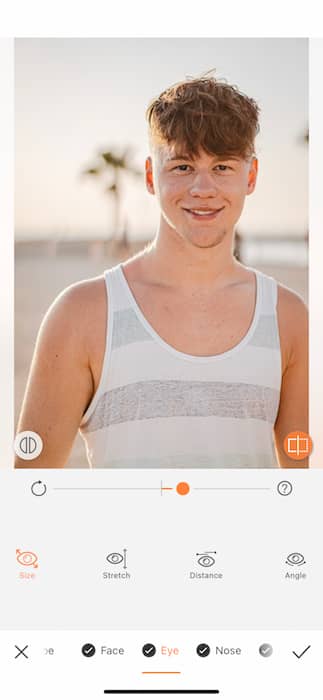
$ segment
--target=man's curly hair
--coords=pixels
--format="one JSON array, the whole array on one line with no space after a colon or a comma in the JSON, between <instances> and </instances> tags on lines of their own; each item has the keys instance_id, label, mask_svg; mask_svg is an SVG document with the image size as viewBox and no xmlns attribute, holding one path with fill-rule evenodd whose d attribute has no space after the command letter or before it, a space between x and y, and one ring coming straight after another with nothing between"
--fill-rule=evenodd
<instances>
[{"instance_id":1,"label":"man's curly hair","mask_svg":"<svg viewBox=\"0 0 323 700\"><path fill-rule=\"evenodd\" d=\"M201 150L213 155L233 155L248 159L254 155L255 147L255 137L259 130L259 108L256 101L240 92L237 87L212 77L191 78L171 86L150 102L146 114L149 127L149 138L152 146L161 144L174 145L184 155L196 157Z\"/></svg>"}]
</instances>

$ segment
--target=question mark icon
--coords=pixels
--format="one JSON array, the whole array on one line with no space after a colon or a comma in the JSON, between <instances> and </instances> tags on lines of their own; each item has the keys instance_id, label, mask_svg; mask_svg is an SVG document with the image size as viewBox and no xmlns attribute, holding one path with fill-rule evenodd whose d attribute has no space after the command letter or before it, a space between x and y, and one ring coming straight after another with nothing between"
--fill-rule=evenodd
<instances>
[{"instance_id":1,"label":"question mark icon","mask_svg":"<svg viewBox=\"0 0 323 700\"><path fill-rule=\"evenodd\" d=\"M287 496L291 494L293 490L293 488L292 484L288 481L282 481L278 483L277 488L278 493L283 496Z\"/></svg>"}]
</instances>

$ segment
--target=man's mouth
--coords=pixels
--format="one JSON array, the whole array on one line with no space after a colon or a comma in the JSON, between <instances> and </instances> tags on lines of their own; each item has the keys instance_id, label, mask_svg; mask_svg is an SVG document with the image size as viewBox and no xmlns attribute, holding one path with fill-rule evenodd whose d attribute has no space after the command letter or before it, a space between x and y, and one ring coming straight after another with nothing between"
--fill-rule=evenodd
<instances>
[{"instance_id":1,"label":"man's mouth","mask_svg":"<svg viewBox=\"0 0 323 700\"><path fill-rule=\"evenodd\" d=\"M213 208L184 208L184 211L188 212L192 217L197 218L212 219L218 215L222 210L225 207L223 207L215 209Z\"/></svg>"}]
</instances>

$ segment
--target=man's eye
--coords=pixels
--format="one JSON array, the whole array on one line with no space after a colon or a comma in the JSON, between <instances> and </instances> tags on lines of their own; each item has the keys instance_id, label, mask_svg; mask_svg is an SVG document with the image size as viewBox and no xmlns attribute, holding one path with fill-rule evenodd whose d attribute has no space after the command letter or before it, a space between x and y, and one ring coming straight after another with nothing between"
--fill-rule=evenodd
<instances>
[{"instance_id":1,"label":"man's eye","mask_svg":"<svg viewBox=\"0 0 323 700\"><path fill-rule=\"evenodd\" d=\"M229 166L221 164L220 164L216 166L215 169L219 169L221 172L225 172L229 170L231 170L231 168Z\"/></svg>"},{"instance_id":2,"label":"man's eye","mask_svg":"<svg viewBox=\"0 0 323 700\"><path fill-rule=\"evenodd\" d=\"M188 171L190 168L190 166L186 164L182 164L175 167L174 170L179 170L181 172L188 172Z\"/></svg>"}]
</instances>

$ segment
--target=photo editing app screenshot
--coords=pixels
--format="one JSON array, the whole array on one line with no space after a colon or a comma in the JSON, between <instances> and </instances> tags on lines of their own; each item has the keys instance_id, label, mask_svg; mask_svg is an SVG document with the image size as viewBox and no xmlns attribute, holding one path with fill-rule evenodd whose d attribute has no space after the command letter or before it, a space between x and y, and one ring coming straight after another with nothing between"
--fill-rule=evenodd
<instances>
[{"instance_id":1,"label":"photo editing app screenshot","mask_svg":"<svg viewBox=\"0 0 323 700\"><path fill-rule=\"evenodd\" d=\"M323 252L315 211L309 205L309 156L322 116L315 103L315 73L323 59L323 41L294 38L23 38L1 42L12 111L8 118L15 155L12 173L15 197L14 242L4 263L3 278L8 275L8 337L13 339L5 384L10 398L6 425L8 449L1 447L1 529L5 536L0 606L1 698L92 700L100 698L220 696L225 700L321 700L320 661L323 653L322 558L323 436L320 430L322 390L320 332L322 282L319 264Z\"/></svg>"}]
</instances>

